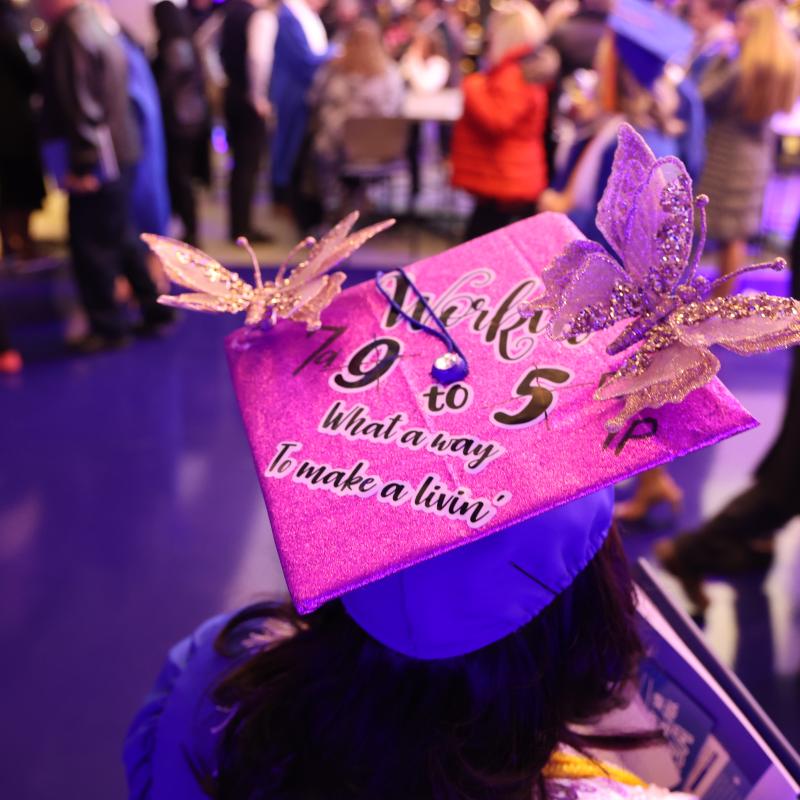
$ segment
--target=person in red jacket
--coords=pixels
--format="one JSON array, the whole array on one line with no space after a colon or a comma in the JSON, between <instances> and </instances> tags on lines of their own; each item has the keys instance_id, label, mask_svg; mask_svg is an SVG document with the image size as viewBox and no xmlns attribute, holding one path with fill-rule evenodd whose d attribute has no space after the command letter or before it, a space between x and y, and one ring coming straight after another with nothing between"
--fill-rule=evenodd
<instances>
[{"instance_id":1,"label":"person in red jacket","mask_svg":"<svg viewBox=\"0 0 800 800\"><path fill-rule=\"evenodd\" d=\"M476 204L465 233L467 240L490 232L536 212L536 200L548 184L545 147L545 131L548 103L546 86L538 81L541 71L541 47L547 35L543 18L533 6L523 0L512 0L491 13L487 22L486 70L468 76L463 83L464 111L454 130L452 148L453 184L475 195Z\"/></svg>"}]
</instances>

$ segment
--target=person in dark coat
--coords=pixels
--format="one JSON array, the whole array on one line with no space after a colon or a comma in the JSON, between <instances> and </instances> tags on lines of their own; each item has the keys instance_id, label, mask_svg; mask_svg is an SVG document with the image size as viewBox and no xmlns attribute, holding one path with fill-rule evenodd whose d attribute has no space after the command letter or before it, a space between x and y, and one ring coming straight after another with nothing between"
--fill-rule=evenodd
<instances>
[{"instance_id":1,"label":"person in dark coat","mask_svg":"<svg viewBox=\"0 0 800 800\"><path fill-rule=\"evenodd\" d=\"M193 245L197 243L197 221L196 200L193 182L194 168L201 150L208 148L210 111L205 89L204 76L200 59L192 42L188 16L170 0L163 0L154 6L154 20L159 34L157 55L153 67L161 99L166 137L169 187L173 210L181 220L184 230L182 239Z\"/></svg>"},{"instance_id":2,"label":"person in dark coat","mask_svg":"<svg viewBox=\"0 0 800 800\"><path fill-rule=\"evenodd\" d=\"M788 394L783 420L777 437L755 471L753 483L696 530L680 533L676 538L659 541L656 546L656 553L663 566L680 579L687 594L701 611L709 604L701 583L709 575L732 576L753 571L766 571L772 563L775 534L800 512L800 347L795 347L792 352ZM798 220L790 252L792 275L791 295L800 300L800 218Z\"/></svg>"},{"instance_id":3,"label":"person in dark coat","mask_svg":"<svg viewBox=\"0 0 800 800\"><path fill-rule=\"evenodd\" d=\"M229 187L229 239L234 242L240 236L246 236L252 243L268 241L273 237L255 227L252 220L252 209L255 193L256 181L266 149L267 137L267 123L272 119L273 111L268 97L278 26L277 16L271 7L271 0L230 0L226 9L220 37L220 57L227 79L224 104L228 139L233 158Z\"/></svg>"},{"instance_id":4,"label":"person in dark coat","mask_svg":"<svg viewBox=\"0 0 800 800\"><path fill-rule=\"evenodd\" d=\"M562 79L572 74L579 69L590 70L594 68L595 59L599 44L606 32L606 21L611 4L608 0L582 0L577 8L576 12L555 26L549 38L549 44L559 52L561 66L560 75Z\"/></svg>"},{"instance_id":5,"label":"person in dark coat","mask_svg":"<svg viewBox=\"0 0 800 800\"><path fill-rule=\"evenodd\" d=\"M39 8L52 25L43 64L43 129L49 169L69 193L69 235L73 267L90 327L90 334L76 346L83 353L124 345L130 328L124 311L115 298L115 282L118 275L126 276L142 312L142 324L134 330L147 336L173 320L173 311L157 304L158 292L149 273L144 252L132 227L129 205L133 171L140 154L140 143L128 92L126 55L115 36L108 31L94 7L78 0L39 0Z\"/></svg>"},{"instance_id":6,"label":"person in dark coat","mask_svg":"<svg viewBox=\"0 0 800 800\"><path fill-rule=\"evenodd\" d=\"M26 42L19 13L10 0L0 0L0 107L5 121L0 126L0 233L4 256L29 256L33 252L29 231L30 213L41 206L45 193L36 126L31 101L38 84L38 78L33 61L33 45Z\"/></svg>"}]
</instances>

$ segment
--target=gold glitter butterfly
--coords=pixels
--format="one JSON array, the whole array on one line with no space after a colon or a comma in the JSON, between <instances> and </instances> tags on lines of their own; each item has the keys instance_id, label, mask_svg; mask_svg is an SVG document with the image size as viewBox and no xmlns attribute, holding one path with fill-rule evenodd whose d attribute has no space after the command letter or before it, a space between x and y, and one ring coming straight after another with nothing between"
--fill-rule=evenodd
<instances>
[{"instance_id":1,"label":"gold glitter butterfly","mask_svg":"<svg viewBox=\"0 0 800 800\"><path fill-rule=\"evenodd\" d=\"M305 324L310 332L321 327L321 314L339 293L346 276L343 272L327 273L358 249L371 238L394 224L394 220L385 220L350 234L359 216L359 212L352 212L318 241L310 237L296 245L279 269L274 281L263 282L260 266L252 248L244 237L237 241L250 253L254 269L255 287L202 251L177 240L152 234L143 234L142 238L161 261L168 276L174 283L194 291L176 295L162 295L158 300L161 304L210 313L238 313L246 310L245 325L269 328L282 318ZM302 249L310 250L303 261L287 272L289 261Z\"/></svg>"}]
</instances>

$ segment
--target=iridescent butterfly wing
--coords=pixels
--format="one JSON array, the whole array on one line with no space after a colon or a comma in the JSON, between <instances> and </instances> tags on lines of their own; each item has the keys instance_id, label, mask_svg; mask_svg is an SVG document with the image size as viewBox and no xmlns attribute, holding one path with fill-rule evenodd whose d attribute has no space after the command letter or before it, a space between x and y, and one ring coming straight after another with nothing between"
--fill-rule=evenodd
<instances>
[{"instance_id":1,"label":"iridescent butterfly wing","mask_svg":"<svg viewBox=\"0 0 800 800\"><path fill-rule=\"evenodd\" d=\"M752 295L739 295L690 303L676 310L662 323L650 330L639 348L595 394L596 400L623 398L625 407L606 424L610 431L619 430L633 415L646 408L658 408L667 403L680 403L690 392L704 385L714 377L720 368L719 360L708 350L711 345L720 345L743 356L800 344L800 303L796 300L759 293Z\"/></svg>"},{"instance_id":2,"label":"iridescent butterfly wing","mask_svg":"<svg viewBox=\"0 0 800 800\"><path fill-rule=\"evenodd\" d=\"M693 212L694 205L691 180L682 162L670 155L657 160L643 138L630 125L624 124L620 127L618 143L608 184L598 205L596 225L617 255L631 281L646 293L651 305L655 305L660 296L673 289L685 275L691 253L694 221Z\"/></svg>"},{"instance_id":3,"label":"iridescent butterfly wing","mask_svg":"<svg viewBox=\"0 0 800 800\"><path fill-rule=\"evenodd\" d=\"M598 207L597 225L619 258L616 262L600 245L584 241L572 243L543 273L546 293L540 304L553 310L549 331L555 339L603 329L627 318L635 320L608 350L615 353L638 340L653 324L644 320L644 315L652 315L682 279L689 275L693 228L693 204L690 179L680 161L670 157L656 159L639 134L628 125L622 125L610 177Z\"/></svg>"},{"instance_id":4,"label":"iridescent butterfly wing","mask_svg":"<svg viewBox=\"0 0 800 800\"><path fill-rule=\"evenodd\" d=\"M530 305L552 309L548 324L551 337L555 339L563 339L607 328L622 320L637 315L641 310L641 297L623 269L599 244L585 240L576 240L569 243L562 254L544 271L542 276L546 292L546 296Z\"/></svg>"},{"instance_id":5,"label":"iridescent butterfly wing","mask_svg":"<svg viewBox=\"0 0 800 800\"><path fill-rule=\"evenodd\" d=\"M223 267L220 263L198 249L176 240L152 234L142 234L142 238L161 261L167 275L174 283L195 291L174 296L163 294L157 301L165 305L212 313L237 313L247 308L253 299L255 289L237 275Z\"/></svg>"},{"instance_id":6,"label":"iridescent butterfly wing","mask_svg":"<svg viewBox=\"0 0 800 800\"><path fill-rule=\"evenodd\" d=\"M312 247L306 259L296 266L284 280L280 273L276 280L277 294L274 300L274 307L278 317L305 323L310 331L316 329L321 325L320 314L339 293L346 276L341 272L326 274L374 236L394 224L394 220L385 220L351 234L352 228L359 216L358 212L352 212L332 229Z\"/></svg>"}]
</instances>

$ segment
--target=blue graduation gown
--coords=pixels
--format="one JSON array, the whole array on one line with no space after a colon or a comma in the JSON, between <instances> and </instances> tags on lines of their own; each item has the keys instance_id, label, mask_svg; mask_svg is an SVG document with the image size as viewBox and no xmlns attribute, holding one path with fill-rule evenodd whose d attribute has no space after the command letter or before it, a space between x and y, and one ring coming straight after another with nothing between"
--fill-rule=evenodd
<instances>
[{"instance_id":1,"label":"blue graduation gown","mask_svg":"<svg viewBox=\"0 0 800 800\"><path fill-rule=\"evenodd\" d=\"M130 800L208 800L192 768L213 772L218 744L226 714L216 707L211 697L214 684L224 672L232 666L232 662L214 651L214 639L228 621L228 616L218 616L206 622L191 635L172 648L155 685L133 722L126 738L124 756Z\"/></svg>"}]
</instances>

